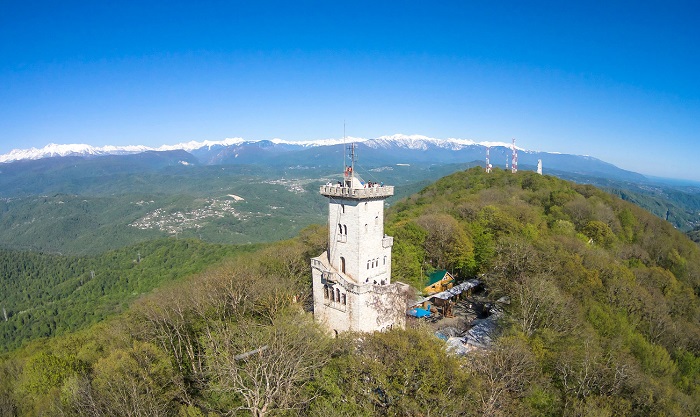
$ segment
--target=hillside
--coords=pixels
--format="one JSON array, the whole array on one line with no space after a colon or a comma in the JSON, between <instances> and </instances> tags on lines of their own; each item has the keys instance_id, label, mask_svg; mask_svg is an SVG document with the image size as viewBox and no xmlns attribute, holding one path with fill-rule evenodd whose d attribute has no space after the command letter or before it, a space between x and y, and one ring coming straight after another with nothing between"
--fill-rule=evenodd
<instances>
[{"instance_id":1,"label":"hillside","mask_svg":"<svg viewBox=\"0 0 700 417\"><path fill-rule=\"evenodd\" d=\"M156 238L171 237L197 238L211 243L240 244L268 242L293 237L306 226L324 221L326 216L322 197L316 193L320 184L339 179L337 170L300 166L272 168L261 165L207 166L182 165L177 162L184 157L175 151L163 155L158 153L90 158L66 157L17 162L0 167L0 248L77 255L93 255ZM396 199L414 193L431 181L467 166L467 164L416 167L404 166L369 167L365 172L368 179L380 177L396 185Z\"/></svg>"},{"instance_id":2,"label":"hillside","mask_svg":"<svg viewBox=\"0 0 700 417\"><path fill-rule=\"evenodd\" d=\"M0 352L13 349L31 340L69 333L89 326L124 311L133 300L153 289L192 274L223 258L252 248L215 245L193 240L160 239L124 248L91 257L71 257L38 253L0 250Z\"/></svg>"},{"instance_id":3,"label":"hillside","mask_svg":"<svg viewBox=\"0 0 700 417\"><path fill-rule=\"evenodd\" d=\"M699 244L700 244L700 226L699 226L687 233L690 239Z\"/></svg>"},{"instance_id":4,"label":"hillside","mask_svg":"<svg viewBox=\"0 0 700 417\"><path fill-rule=\"evenodd\" d=\"M88 146L58 145L8 156L7 162L0 164L0 248L76 255L97 254L156 238L174 236L200 239L213 243L239 244L269 242L293 237L305 226L324 221L323 201L316 191L320 184L338 179L344 148L341 141L290 143L279 141L247 141L238 139L216 143L191 143L176 145L156 151L141 147L132 149L92 148ZM689 231L700 223L700 189L697 185L652 180L590 157L520 150L520 170L536 170L537 159L542 159L546 173L584 184L593 184L636 204L668 221L680 230ZM485 146L467 140L442 140L420 136L394 135L360 142L356 145L359 158L356 169L369 179L396 185L396 194L389 203L414 193L438 178L483 162ZM509 160L511 149L504 144L493 144L491 155L495 167Z\"/></svg>"},{"instance_id":5,"label":"hillside","mask_svg":"<svg viewBox=\"0 0 700 417\"><path fill-rule=\"evenodd\" d=\"M331 339L316 328L304 307L309 295L308 259L324 250L326 231L321 228L305 229L298 237L246 254L139 299L123 316L84 331L32 344L5 356L0 368L0 415L123 415L132 409L147 415L225 415L233 412L248 415L397 415L678 416L699 415L700 406L700 248L666 222L633 205L589 185L578 185L525 171L514 175L497 169L489 175L477 168L451 174L388 209L386 232L394 236L393 279L422 285L424 268L447 268L463 279L478 275L486 284L489 298L507 296L500 334L491 349L460 357L445 354L443 343L424 326L369 335Z\"/></svg>"}]
</instances>

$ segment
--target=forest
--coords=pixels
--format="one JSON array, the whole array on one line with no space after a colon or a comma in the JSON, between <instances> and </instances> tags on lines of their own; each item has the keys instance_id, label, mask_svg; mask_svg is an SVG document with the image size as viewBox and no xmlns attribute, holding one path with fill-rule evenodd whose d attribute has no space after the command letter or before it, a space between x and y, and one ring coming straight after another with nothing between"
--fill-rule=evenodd
<instances>
[{"instance_id":1,"label":"forest","mask_svg":"<svg viewBox=\"0 0 700 417\"><path fill-rule=\"evenodd\" d=\"M65 256L28 252L0 250L0 309L2 313L0 329L0 352L18 347L21 343L33 339L53 336L81 329L123 311L133 300L155 288L195 273L233 253L253 250L255 246L214 245L191 239L159 239L104 253L98 256L86 257Z\"/></svg>"},{"instance_id":2,"label":"forest","mask_svg":"<svg viewBox=\"0 0 700 417\"><path fill-rule=\"evenodd\" d=\"M459 357L446 352L444 343L419 321L405 329L373 334L345 334L333 339L315 324L310 309L309 258L322 252L327 244L326 227L310 226L292 239L252 248L216 249L198 258L181 249L173 269L183 273L163 279L172 271L152 269L153 285L114 293L120 309L73 329L57 319L56 328L66 329L54 336L30 341L0 356L0 416L220 416L224 415L401 416L687 416L700 414L700 247L668 223L630 203L595 188L529 172L512 173L496 169L488 175L479 167L449 175L395 204L387 211L386 232L394 237L392 279L422 287L426 269L444 267L462 279L477 277L484 281L490 298L508 297L510 301L499 324L500 333L490 348ZM46 276L38 271L53 262L69 272L36 287L51 288L40 297L59 300L89 284L90 270L98 271L96 260L52 258L48 255L5 253L3 262L21 270L23 263L35 265L36 278ZM108 282L133 283L140 263L130 247ZM160 243L162 251L180 242L169 238ZM16 276L26 280L31 267ZM12 319L26 314L12 309ZM149 257L163 256L155 249ZM3 332L9 321L0 321Z\"/></svg>"}]
</instances>

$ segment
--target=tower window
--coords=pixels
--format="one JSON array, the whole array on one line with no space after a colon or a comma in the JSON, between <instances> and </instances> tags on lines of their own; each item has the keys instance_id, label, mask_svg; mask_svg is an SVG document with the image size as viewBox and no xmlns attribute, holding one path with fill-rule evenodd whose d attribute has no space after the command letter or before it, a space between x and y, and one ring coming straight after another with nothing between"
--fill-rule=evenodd
<instances>
[{"instance_id":1,"label":"tower window","mask_svg":"<svg viewBox=\"0 0 700 417\"><path fill-rule=\"evenodd\" d=\"M335 301L338 302L340 302L340 293L339 289L336 289L336 297Z\"/></svg>"},{"instance_id":2,"label":"tower window","mask_svg":"<svg viewBox=\"0 0 700 417\"><path fill-rule=\"evenodd\" d=\"M345 205L343 204L341 204L341 213L343 213L344 215L345 211Z\"/></svg>"},{"instance_id":3,"label":"tower window","mask_svg":"<svg viewBox=\"0 0 700 417\"><path fill-rule=\"evenodd\" d=\"M346 294L344 292L342 295L342 304L345 305L347 304Z\"/></svg>"}]
</instances>

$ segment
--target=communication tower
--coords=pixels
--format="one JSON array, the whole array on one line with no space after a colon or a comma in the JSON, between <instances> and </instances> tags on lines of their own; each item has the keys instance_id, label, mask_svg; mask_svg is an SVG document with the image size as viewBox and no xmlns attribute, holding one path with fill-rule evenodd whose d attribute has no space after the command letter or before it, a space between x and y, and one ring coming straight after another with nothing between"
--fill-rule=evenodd
<instances>
[{"instance_id":1,"label":"communication tower","mask_svg":"<svg viewBox=\"0 0 700 417\"><path fill-rule=\"evenodd\" d=\"M543 174L542 169L542 160L540 159L538 159L537 172L540 176L541 175Z\"/></svg>"},{"instance_id":2,"label":"communication tower","mask_svg":"<svg viewBox=\"0 0 700 417\"><path fill-rule=\"evenodd\" d=\"M486 173L490 173L492 169L492 165L490 163L490 147L487 147L486 150L486 160L485 167Z\"/></svg>"},{"instance_id":3,"label":"communication tower","mask_svg":"<svg viewBox=\"0 0 700 417\"><path fill-rule=\"evenodd\" d=\"M515 146L515 140L513 137L512 142L512 147L511 145L512 151L512 161L511 165L512 165L511 169L512 173L517 173L518 167L518 163L517 150Z\"/></svg>"}]
</instances>

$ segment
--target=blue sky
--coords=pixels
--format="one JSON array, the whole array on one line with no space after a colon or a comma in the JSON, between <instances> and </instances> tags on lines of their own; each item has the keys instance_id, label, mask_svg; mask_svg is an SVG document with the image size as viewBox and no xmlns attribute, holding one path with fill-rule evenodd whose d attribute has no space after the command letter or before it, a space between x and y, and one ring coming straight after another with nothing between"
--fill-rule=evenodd
<instances>
[{"instance_id":1,"label":"blue sky","mask_svg":"<svg viewBox=\"0 0 700 417\"><path fill-rule=\"evenodd\" d=\"M348 136L373 137L398 133L506 142L515 137L519 146L529 149L591 155L627 169L651 175L700 180L700 170L694 168L700 148L700 5L682 1L646 2L510 2L344 1L46 2L0 0L0 153L51 143L86 143L97 146L141 144L155 146L193 140L221 140L225 138L308 140L341 137L345 120Z\"/></svg>"}]
</instances>

